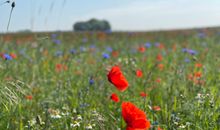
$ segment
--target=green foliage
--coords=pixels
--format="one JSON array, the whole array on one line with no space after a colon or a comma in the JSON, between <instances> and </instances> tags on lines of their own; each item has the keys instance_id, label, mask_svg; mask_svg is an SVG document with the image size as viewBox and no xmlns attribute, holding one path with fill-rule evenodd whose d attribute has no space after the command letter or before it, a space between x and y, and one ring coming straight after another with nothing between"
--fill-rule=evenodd
<instances>
[{"instance_id":1,"label":"green foliage","mask_svg":"<svg viewBox=\"0 0 220 130\"><path fill-rule=\"evenodd\" d=\"M5 35L0 37L0 52L5 53L13 53L17 54L17 59L7 60L0 58L0 96L1 100L0 105L0 129L18 130L27 129L63 130L66 129L82 130L91 128L96 130L117 130L118 128L125 129L126 125L121 116L121 103L123 101L130 101L145 112L151 123L152 129L157 129L158 126L165 130L179 130L183 129L192 130L220 130L220 115L219 66L220 62L219 55L220 46L219 41L219 35L214 31L207 31L207 37L201 38L194 32L189 32L165 32L143 33L114 33L108 34L102 33L105 37L99 38L101 33L57 33L56 39L61 40L61 44L54 43L54 38L50 38L48 33L34 34L19 34ZM129 83L128 89L124 92L120 92L108 81L106 69L116 64L121 66L122 71ZM199 71L203 72L199 81L189 79L189 75ZM195 50L199 52L198 54L193 56L187 53L182 52L183 47ZM110 100L110 96L114 91L119 97L121 102L115 103ZM146 52L139 52L138 48L145 45L148 40L151 44L151 48L146 48ZM136 78L135 71L140 68L143 72L143 78ZM108 51L107 47L111 47L113 51L118 51L118 56L113 57L112 52ZM163 61L157 63L156 58L159 53L163 55ZM164 50L154 45L158 42L164 44ZM104 52L109 54L110 58L106 59L101 56ZM63 68L59 72L56 68L57 64L61 64ZM160 63L164 65L163 71L157 68ZM201 63L203 67L199 68L194 67L196 63ZM162 109L158 111L153 110L153 106L158 106ZM144 92L148 95L144 98L140 96L140 92ZM89 83L90 78L94 80L94 84ZM184 62L185 58L189 58L190 62ZM159 77L162 82L156 82ZM69 53L73 49L77 51ZM91 48L91 43L95 46Z\"/></svg>"},{"instance_id":2,"label":"green foliage","mask_svg":"<svg viewBox=\"0 0 220 130\"><path fill-rule=\"evenodd\" d=\"M110 31L111 29L111 27L108 21L104 20L91 19L91 20L84 22L78 22L73 25L74 32L75 31Z\"/></svg>"}]
</instances>

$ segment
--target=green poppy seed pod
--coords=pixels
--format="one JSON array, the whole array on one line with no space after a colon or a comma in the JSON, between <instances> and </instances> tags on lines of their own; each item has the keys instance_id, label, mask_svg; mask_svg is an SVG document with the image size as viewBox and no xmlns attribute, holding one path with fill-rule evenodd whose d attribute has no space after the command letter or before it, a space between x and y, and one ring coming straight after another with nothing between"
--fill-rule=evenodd
<instances>
[{"instance_id":1,"label":"green poppy seed pod","mask_svg":"<svg viewBox=\"0 0 220 130\"><path fill-rule=\"evenodd\" d=\"M12 9L13 8L15 7L15 3L14 1L11 5Z\"/></svg>"}]
</instances>

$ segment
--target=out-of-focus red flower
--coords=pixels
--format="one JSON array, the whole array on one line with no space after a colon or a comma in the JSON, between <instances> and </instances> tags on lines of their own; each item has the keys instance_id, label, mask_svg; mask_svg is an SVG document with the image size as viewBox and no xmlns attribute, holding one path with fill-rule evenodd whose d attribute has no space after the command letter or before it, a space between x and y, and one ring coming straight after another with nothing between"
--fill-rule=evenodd
<instances>
[{"instance_id":1,"label":"out-of-focus red flower","mask_svg":"<svg viewBox=\"0 0 220 130\"><path fill-rule=\"evenodd\" d=\"M33 96L31 95L27 95L24 97L28 100L32 100L33 98Z\"/></svg>"},{"instance_id":2,"label":"out-of-focus red flower","mask_svg":"<svg viewBox=\"0 0 220 130\"><path fill-rule=\"evenodd\" d=\"M201 79L202 75L202 72L194 72L194 76L193 74L189 74L188 76L188 80L189 80L196 84L200 85L204 85L205 83L205 81Z\"/></svg>"},{"instance_id":3,"label":"out-of-focus red flower","mask_svg":"<svg viewBox=\"0 0 220 130\"><path fill-rule=\"evenodd\" d=\"M204 85L205 83L205 81L200 79L194 78L193 82L198 85Z\"/></svg>"},{"instance_id":4,"label":"out-of-focus red flower","mask_svg":"<svg viewBox=\"0 0 220 130\"><path fill-rule=\"evenodd\" d=\"M159 70L163 70L164 69L164 65L162 64L158 64L157 66Z\"/></svg>"},{"instance_id":5,"label":"out-of-focus red flower","mask_svg":"<svg viewBox=\"0 0 220 130\"><path fill-rule=\"evenodd\" d=\"M69 68L65 65L63 65L63 70L67 71L68 69Z\"/></svg>"},{"instance_id":6,"label":"out-of-focus red flower","mask_svg":"<svg viewBox=\"0 0 220 130\"><path fill-rule=\"evenodd\" d=\"M139 78L141 78L143 76L143 72L141 70L137 70L136 72L136 76Z\"/></svg>"},{"instance_id":7,"label":"out-of-focus red flower","mask_svg":"<svg viewBox=\"0 0 220 130\"><path fill-rule=\"evenodd\" d=\"M118 94L112 93L111 97L110 97L112 101L116 102L117 104L120 100L119 97L116 95Z\"/></svg>"},{"instance_id":8,"label":"out-of-focus red flower","mask_svg":"<svg viewBox=\"0 0 220 130\"><path fill-rule=\"evenodd\" d=\"M126 130L148 130L150 127L150 123L147 119L147 117L145 113L143 112L145 111L143 111L138 108L133 104L129 102L123 102L122 105L122 116L127 125Z\"/></svg>"},{"instance_id":9,"label":"out-of-focus red flower","mask_svg":"<svg viewBox=\"0 0 220 130\"><path fill-rule=\"evenodd\" d=\"M114 57L118 57L119 53L118 51L112 51L112 56Z\"/></svg>"},{"instance_id":10,"label":"out-of-focus red flower","mask_svg":"<svg viewBox=\"0 0 220 130\"><path fill-rule=\"evenodd\" d=\"M139 52L144 53L146 49L145 48L144 46L140 46L138 49Z\"/></svg>"},{"instance_id":11,"label":"out-of-focus red flower","mask_svg":"<svg viewBox=\"0 0 220 130\"><path fill-rule=\"evenodd\" d=\"M18 58L16 57L18 56L14 53L10 53L10 56L14 59Z\"/></svg>"},{"instance_id":12,"label":"out-of-focus red flower","mask_svg":"<svg viewBox=\"0 0 220 130\"><path fill-rule=\"evenodd\" d=\"M160 106L154 106L151 108L155 111L160 111L161 110Z\"/></svg>"},{"instance_id":13,"label":"out-of-focus red flower","mask_svg":"<svg viewBox=\"0 0 220 130\"><path fill-rule=\"evenodd\" d=\"M165 48L163 43L159 43L157 46L157 48L162 49L164 49Z\"/></svg>"},{"instance_id":14,"label":"out-of-focus red flower","mask_svg":"<svg viewBox=\"0 0 220 130\"><path fill-rule=\"evenodd\" d=\"M119 67L117 66L113 66L111 70L110 71L107 76L109 81L110 82L120 91L122 92L126 90L127 89L129 85L126 79L123 75Z\"/></svg>"},{"instance_id":15,"label":"out-of-focus red flower","mask_svg":"<svg viewBox=\"0 0 220 130\"><path fill-rule=\"evenodd\" d=\"M60 72L62 69L62 64L56 64L56 72Z\"/></svg>"},{"instance_id":16,"label":"out-of-focus red flower","mask_svg":"<svg viewBox=\"0 0 220 130\"><path fill-rule=\"evenodd\" d=\"M158 54L156 58L158 60L156 61L160 61L159 62L163 60L163 56L160 54Z\"/></svg>"},{"instance_id":17,"label":"out-of-focus red flower","mask_svg":"<svg viewBox=\"0 0 220 130\"><path fill-rule=\"evenodd\" d=\"M157 130L162 130L159 125L157 128Z\"/></svg>"},{"instance_id":18,"label":"out-of-focus red flower","mask_svg":"<svg viewBox=\"0 0 220 130\"><path fill-rule=\"evenodd\" d=\"M68 67L66 65L60 64L56 64L56 67L55 68L56 72L60 72L64 70L64 71L68 70Z\"/></svg>"},{"instance_id":19,"label":"out-of-focus red flower","mask_svg":"<svg viewBox=\"0 0 220 130\"><path fill-rule=\"evenodd\" d=\"M144 92L141 92L140 95L142 97L146 97L148 95Z\"/></svg>"},{"instance_id":20,"label":"out-of-focus red flower","mask_svg":"<svg viewBox=\"0 0 220 130\"><path fill-rule=\"evenodd\" d=\"M201 68L202 66L202 64L200 63L196 63L195 66L197 68Z\"/></svg>"},{"instance_id":21,"label":"out-of-focus red flower","mask_svg":"<svg viewBox=\"0 0 220 130\"><path fill-rule=\"evenodd\" d=\"M160 83L161 81L160 77L159 79L158 77L156 80L157 83Z\"/></svg>"},{"instance_id":22,"label":"out-of-focus red flower","mask_svg":"<svg viewBox=\"0 0 220 130\"><path fill-rule=\"evenodd\" d=\"M9 76L7 77L5 77L4 80L9 81L13 80L13 78Z\"/></svg>"},{"instance_id":23,"label":"out-of-focus red flower","mask_svg":"<svg viewBox=\"0 0 220 130\"><path fill-rule=\"evenodd\" d=\"M175 53L176 49L176 45L175 43L172 47L172 49Z\"/></svg>"},{"instance_id":24,"label":"out-of-focus red flower","mask_svg":"<svg viewBox=\"0 0 220 130\"><path fill-rule=\"evenodd\" d=\"M203 77L202 76L202 72L195 72L194 75L194 77L199 78Z\"/></svg>"},{"instance_id":25,"label":"out-of-focus red flower","mask_svg":"<svg viewBox=\"0 0 220 130\"><path fill-rule=\"evenodd\" d=\"M193 75L192 74L188 74L187 78L188 76L188 80L193 80Z\"/></svg>"}]
</instances>

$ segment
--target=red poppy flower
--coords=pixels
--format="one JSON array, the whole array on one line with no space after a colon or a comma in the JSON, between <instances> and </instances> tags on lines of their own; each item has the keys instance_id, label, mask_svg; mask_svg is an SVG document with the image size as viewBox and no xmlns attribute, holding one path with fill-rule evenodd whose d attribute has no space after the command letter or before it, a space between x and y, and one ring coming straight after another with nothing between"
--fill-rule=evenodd
<instances>
[{"instance_id":1,"label":"red poppy flower","mask_svg":"<svg viewBox=\"0 0 220 130\"><path fill-rule=\"evenodd\" d=\"M63 70L67 71L68 69L69 68L65 65L63 65Z\"/></svg>"},{"instance_id":2,"label":"red poppy flower","mask_svg":"<svg viewBox=\"0 0 220 130\"><path fill-rule=\"evenodd\" d=\"M203 77L202 76L202 72L195 72L194 75L194 77L199 78Z\"/></svg>"},{"instance_id":3,"label":"red poppy flower","mask_svg":"<svg viewBox=\"0 0 220 130\"><path fill-rule=\"evenodd\" d=\"M141 70L137 70L136 72L136 76L140 78L144 75L143 74Z\"/></svg>"},{"instance_id":4,"label":"red poppy flower","mask_svg":"<svg viewBox=\"0 0 220 130\"><path fill-rule=\"evenodd\" d=\"M144 53L145 51L145 47L141 46L138 48L139 52Z\"/></svg>"},{"instance_id":5,"label":"red poppy flower","mask_svg":"<svg viewBox=\"0 0 220 130\"><path fill-rule=\"evenodd\" d=\"M13 53L10 53L10 56L14 59L18 58L17 57L17 55Z\"/></svg>"},{"instance_id":6,"label":"red poppy flower","mask_svg":"<svg viewBox=\"0 0 220 130\"><path fill-rule=\"evenodd\" d=\"M127 81L123 75L119 67L118 66L114 66L110 71L107 76L109 81L110 82L120 91L122 92L126 90L129 85Z\"/></svg>"},{"instance_id":7,"label":"red poppy flower","mask_svg":"<svg viewBox=\"0 0 220 130\"><path fill-rule=\"evenodd\" d=\"M142 97L146 97L148 95L144 92L141 92L140 95Z\"/></svg>"},{"instance_id":8,"label":"red poppy flower","mask_svg":"<svg viewBox=\"0 0 220 130\"><path fill-rule=\"evenodd\" d=\"M28 100L32 100L33 98L33 96L31 95L27 95L24 97Z\"/></svg>"},{"instance_id":9,"label":"red poppy flower","mask_svg":"<svg viewBox=\"0 0 220 130\"><path fill-rule=\"evenodd\" d=\"M118 51L112 51L112 56L114 57L118 57L119 53Z\"/></svg>"},{"instance_id":10,"label":"red poppy flower","mask_svg":"<svg viewBox=\"0 0 220 130\"><path fill-rule=\"evenodd\" d=\"M159 79L158 77L156 80L157 83L160 83L161 81L160 77Z\"/></svg>"},{"instance_id":11,"label":"red poppy flower","mask_svg":"<svg viewBox=\"0 0 220 130\"><path fill-rule=\"evenodd\" d=\"M157 47L160 49L164 49L165 48L164 44L160 43L159 44Z\"/></svg>"},{"instance_id":12,"label":"red poppy flower","mask_svg":"<svg viewBox=\"0 0 220 130\"><path fill-rule=\"evenodd\" d=\"M163 70L164 66L163 64L159 64L156 66L160 69L158 70Z\"/></svg>"},{"instance_id":13,"label":"red poppy flower","mask_svg":"<svg viewBox=\"0 0 220 130\"><path fill-rule=\"evenodd\" d=\"M157 128L157 130L162 130L159 125Z\"/></svg>"},{"instance_id":14,"label":"red poppy flower","mask_svg":"<svg viewBox=\"0 0 220 130\"><path fill-rule=\"evenodd\" d=\"M176 44L175 43L172 47L172 49L175 53L177 46L176 48Z\"/></svg>"},{"instance_id":15,"label":"red poppy flower","mask_svg":"<svg viewBox=\"0 0 220 130\"><path fill-rule=\"evenodd\" d=\"M195 66L197 68L201 68L202 66L202 64L200 63L196 63Z\"/></svg>"},{"instance_id":16,"label":"red poppy flower","mask_svg":"<svg viewBox=\"0 0 220 130\"><path fill-rule=\"evenodd\" d=\"M117 104L120 100L119 97L116 95L118 94L112 93L111 97L110 97L112 101L116 102Z\"/></svg>"},{"instance_id":17,"label":"red poppy flower","mask_svg":"<svg viewBox=\"0 0 220 130\"><path fill-rule=\"evenodd\" d=\"M126 130L146 130L150 128L150 123L147 119L147 117L145 113L134 105L132 103L128 102L123 102L122 105L122 116L125 121L127 125Z\"/></svg>"},{"instance_id":18,"label":"red poppy flower","mask_svg":"<svg viewBox=\"0 0 220 130\"><path fill-rule=\"evenodd\" d=\"M68 70L68 67L66 65L60 64L56 64L56 69L55 67L56 72L61 72L63 69L64 71Z\"/></svg>"},{"instance_id":19,"label":"red poppy flower","mask_svg":"<svg viewBox=\"0 0 220 130\"><path fill-rule=\"evenodd\" d=\"M159 62L163 60L163 58L161 54L158 54L156 58L158 60L156 61L160 61Z\"/></svg>"},{"instance_id":20,"label":"red poppy flower","mask_svg":"<svg viewBox=\"0 0 220 130\"><path fill-rule=\"evenodd\" d=\"M153 109L155 111L160 111L161 110L160 106L153 106L152 110Z\"/></svg>"},{"instance_id":21,"label":"red poppy flower","mask_svg":"<svg viewBox=\"0 0 220 130\"><path fill-rule=\"evenodd\" d=\"M60 72L62 69L62 64L56 64L56 72Z\"/></svg>"},{"instance_id":22,"label":"red poppy flower","mask_svg":"<svg viewBox=\"0 0 220 130\"><path fill-rule=\"evenodd\" d=\"M193 80L193 75L192 74L188 74L188 76L187 76L189 80Z\"/></svg>"}]
</instances>

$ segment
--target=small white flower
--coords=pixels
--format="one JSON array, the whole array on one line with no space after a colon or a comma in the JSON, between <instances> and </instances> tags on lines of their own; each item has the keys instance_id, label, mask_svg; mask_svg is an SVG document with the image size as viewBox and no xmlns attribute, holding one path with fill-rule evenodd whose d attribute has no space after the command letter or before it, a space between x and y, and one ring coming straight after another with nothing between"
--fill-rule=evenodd
<instances>
[{"instance_id":1,"label":"small white flower","mask_svg":"<svg viewBox=\"0 0 220 130\"><path fill-rule=\"evenodd\" d=\"M190 122L186 122L186 126L190 126L192 124Z\"/></svg>"},{"instance_id":2,"label":"small white flower","mask_svg":"<svg viewBox=\"0 0 220 130\"><path fill-rule=\"evenodd\" d=\"M68 112L64 113L63 111L61 114L63 116L67 116L71 113Z\"/></svg>"},{"instance_id":3,"label":"small white flower","mask_svg":"<svg viewBox=\"0 0 220 130\"><path fill-rule=\"evenodd\" d=\"M174 122L175 126L176 125L180 124L178 122Z\"/></svg>"},{"instance_id":4,"label":"small white flower","mask_svg":"<svg viewBox=\"0 0 220 130\"><path fill-rule=\"evenodd\" d=\"M71 127L79 127L80 126L80 122L75 121L75 122L70 124Z\"/></svg>"},{"instance_id":5,"label":"small white flower","mask_svg":"<svg viewBox=\"0 0 220 130\"><path fill-rule=\"evenodd\" d=\"M76 121L77 120L82 120L82 116L81 115L77 115Z\"/></svg>"},{"instance_id":6,"label":"small white flower","mask_svg":"<svg viewBox=\"0 0 220 130\"><path fill-rule=\"evenodd\" d=\"M198 93L196 97L198 99L200 99L202 96L202 94Z\"/></svg>"},{"instance_id":7,"label":"small white flower","mask_svg":"<svg viewBox=\"0 0 220 130\"><path fill-rule=\"evenodd\" d=\"M36 123L36 119L34 117L32 120L28 121L29 126L34 126Z\"/></svg>"},{"instance_id":8,"label":"small white flower","mask_svg":"<svg viewBox=\"0 0 220 130\"><path fill-rule=\"evenodd\" d=\"M92 125L90 124L89 123L86 127L87 130L90 129L92 129Z\"/></svg>"},{"instance_id":9,"label":"small white flower","mask_svg":"<svg viewBox=\"0 0 220 130\"><path fill-rule=\"evenodd\" d=\"M51 115L51 118L56 119L60 119L61 117L61 116L57 114L58 115Z\"/></svg>"},{"instance_id":10,"label":"small white flower","mask_svg":"<svg viewBox=\"0 0 220 130\"><path fill-rule=\"evenodd\" d=\"M77 113L76 109L74 107L73 112L73 113Z\"/></svg>"},{"instance_id":11,"label":"small white flower","mask_svg":"<svg viewBox=\"0 0 220 130\"><path fill-rule=\"evenodd\" d=\"M187 127L184 125L180 125L179 128L183 128L183 129Z\"/></svg>"},{"instance_id":12,"label":"small white flower","mask_svg":"<svg viewBox=\"0 0 220 130\"><path fill-rule=\"evenodd\" d=\"M95 109L93 112L92 110L92 116L99 116L99 115Z\"/></svg>"}]
</instances>

